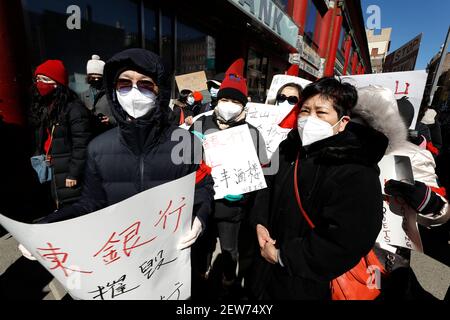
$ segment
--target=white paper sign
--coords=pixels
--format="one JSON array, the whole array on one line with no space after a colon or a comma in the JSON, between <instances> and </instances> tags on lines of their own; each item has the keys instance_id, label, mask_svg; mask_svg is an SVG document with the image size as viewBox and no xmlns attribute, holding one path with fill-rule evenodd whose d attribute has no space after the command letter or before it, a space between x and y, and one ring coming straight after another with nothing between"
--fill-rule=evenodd
<instances>
[{"instance_id":1,"label":"white paper sign","mask_svg":"<svg viewBox=\"0 0 450 320\"><path fill-rule=\"evenodd\" d=\"M204 116L208 116L213 114L214 111L212 110L207 112L206 112L198 115L193 118L193 123L199 119L200 118ZM189 126L188 125L184 123L185 124L180 125L179 127L183 129L187 130L191 127Z\"/></svg>"},{"instance_id":2,"label":"white paper sign","mask_svg":"<svg viewBox=\"0 0 450 320\"><path fill-rule=\"evenodd\" d=\"M423 248L417 224L417 213L410 207L401 198L384 195L383 208L383 216L382 229L377 239L377 243L384 245L404 247L416 251L423 252ZM383 187L388 180L393 179L404 182L410 182L414 181L410 161L409 162L409 169L405 163L405 157L391 156L385 156L378 165L381 171L380 178L381 184Z\"/></svg>"},{"instance_id":3,"label":"white paper sign","mask_svg":"<svg viewBox=\"0 0 450 320\"><path fill-rule=\"evenodd\" d=\"M305 88L309 83L310 85L311 81L298 77L286 75L275 75L273 78L269 91L267 95L266 104L275 104L277 94L280 89L285 85L289 83L294 83L299 85L303 88Z\"/></svg>"},{"instance_id":4,"label":"white paper sign","mask_svg":"<svg viewBox=\"0 0 450 320\"><path fill-rule=\"evenodd\" d=\"M345 76L341 77L342 81L349 83L358 88L374 85L381 86L389 89L394 93L397 100L399 100L406 97L415 109L415 115L410 129L415 129L427 79L427 75L426 71L410 71L408 72L397 72L391 73L371 74L365 75Z\"/></svg>"},{"instance_id":5,"label":"white paper sign","mask_svg":"<svg viewBox=\"0 0 450 320\"><path fill-rule=\"evenodd\" d=\"M281 142L285 140L291 129L285 129L278 126L278 125L289 113L293 107L277 106L264 104L248 103L247 106L248 111L247 112L246 122L256 127L263 137L266 145L266 150L268 158L271 159L273 154L276 150Z\"/></svg>"},{"instance_id":6,"label":"white paper sign","mask_svg":"<svg viewBox=\"0 0 450 320\"><path fill-rule=\"evenodd\" d=\"M263 173L253 142L248 125L245 124L240 126L220 131L207 135L203 144L205 153L205 163L212 168L212 174L215 184L215 199L221 199L228 195L239 195L263 189L267 187Z\"/></svg>"},{"instance_id":7,"label":"white paper sign","mask_svg":"<svg viewBox=\"0 0 450 320\"><path fill-rule=\"evenodd\" d=\"M17 222L0 215L0 224L12 234L15 239L26 247L37 259L65 288L74 299L95 300L182 300L190 297L191 281L190 249L180 251L176 249L179 240L190 230L195 186L195 173L180 179L143 192L119 203L93 213L78 218L51 224L26 224Z\"/></svg>"}]
</instances>

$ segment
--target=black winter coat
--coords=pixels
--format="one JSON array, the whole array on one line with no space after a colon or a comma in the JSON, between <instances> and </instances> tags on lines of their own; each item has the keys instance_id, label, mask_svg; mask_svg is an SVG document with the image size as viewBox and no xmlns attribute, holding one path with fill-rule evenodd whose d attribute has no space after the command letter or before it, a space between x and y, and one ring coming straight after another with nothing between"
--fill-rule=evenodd
<instances>
[{"instance_id":1,"label":"black winter coat","mask_svg":"<svg viewBox=\"0 0 450 320\"><path fill-rule=\"evenodd\" d=\"M80 100L73 100L63 109L59 119L54 126L52 143L49 152L53 169L52 188L52 195L59 206L67 205L78 200L81 194L81 180L83 176L86 159L87 147L91 136L90 119L89 112ZM42 126L36 130L36 148L35 154L44 154L44 144L48 137L47 129L51 132L53 127ZM70 179L77 180L79 186L72 188L66 188L66 179Z\"/></svg>"},{"instance_id":2,"label":"black winter coat","mask_svg":"<svg viewBox=\"0 0 450 320\"><path fill-rule=\"evenodd\" d=\"M382 195L377 164L384 154L387 147L387 138L382 134L370 128L351 123L343 133L315 143L307 149L301 147L301 141L297 130L292 131L273 157L279 156L280 166L278 174L266 178L269 188L258 192L251 215L253 225L261 224L266 226L280 251L280 257L284 266L268 264L259 254L255 261L251 282L252 291L256 298L282 300L315 300L330 299L330 281L354 267L372 248L381 228L382 214ZM312 230L302 215L297 204L294 189L294 169L298 154L300 154L298 177L299 190L303 206L316 227Z\"/></svg>"},{"instance_id":3,"label":"black winter coat","mask_svg":"<svg viewBox=\"0 0 450 320\"><path fill-rule=\"evenodd\" d=\"M116 55L105 65L105 76L108 98L113 107L112 109L119 126L101 135L92 141L88 149L88 158L85 178L81 200L71 207L60 211L47 217L43 222L59 221L89 213L114 204L126 199L138 193L185 176L198 170L200 165L194 163L195 154L201 160L201 142L190 133L170 123L169 119L170 109L168 105L170 94L170 87L160 58L152 53L142 49L130 49ZM138 119L131 119L118 103L115 96L114 83L120 73L129 69L151 76L159 86L160 90L157 101L157 106L146 115ZM199 218L204 226L210 212L214 194L212 177L207 174L196 186L194 204L194 212ZM171 137L178 130L182 130L179 136L184 134L185 139L181 143L190 154L181 153L186 161L180 164L174 164L171 158L172 151L176 146L181 149L180 141L172 141Z\"/></svg>"}]
</instances>

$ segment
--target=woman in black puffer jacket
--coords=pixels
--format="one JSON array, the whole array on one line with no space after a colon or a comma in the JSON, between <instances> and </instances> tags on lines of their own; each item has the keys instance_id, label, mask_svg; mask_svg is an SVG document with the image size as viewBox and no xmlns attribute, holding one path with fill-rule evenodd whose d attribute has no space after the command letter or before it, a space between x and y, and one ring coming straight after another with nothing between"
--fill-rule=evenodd
<instances>
[{"instance_id":1,"label":"woman in black puffer jacket","mask_svg":"<svg viewBox=\"0 0 450 320\"><path fill-rule=\"evenodd\" d=\"M62 62L58 60L49 60L37 67L35 74L35 82L32 106L30 112L30 121L33 131L33 155L40 155L45 154L50 162L53 169L52 181L44 183L44 188L49 188L56 208L60 208L78 200L81 194L80 185L86 159L87 146L91 136L89 112L78 98L75 92L68 88L68 82L67 73Z\"/></svg>"}]
</instances>

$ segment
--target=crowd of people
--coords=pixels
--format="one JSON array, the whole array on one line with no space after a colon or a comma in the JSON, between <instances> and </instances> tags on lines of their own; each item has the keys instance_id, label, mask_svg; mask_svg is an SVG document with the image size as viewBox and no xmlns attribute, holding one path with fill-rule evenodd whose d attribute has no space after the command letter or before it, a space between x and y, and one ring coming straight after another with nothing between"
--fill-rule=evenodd
<instances>
[{"instance_id":1,"label":"crowd of people","mask_svg":"<svg viewBox=\"0 0 450 320\"><path fill-rule=\"evenodd\" d=\"M214 183L210 169L202 160L202 141L207 134L246 124L248 93L244 72L244 59L239 59L224 72L206 82L212 100L206 103L201 92L181 88L178 98L171 102L171 80L159 56L144 49L129 49L115 55L105 63L95 54L87 64L88 90L78 95L69 88L67 72L61 60L49 60L36 67L29 114L31 154L35 171L29 171L40 183L33 184L35 193L41 195L41 216L33 223L48 223L66 220L88 214L119 202L141 192L195 172L196 179L192 227L179 244L178 249L192 248L192 300L241 298L271 300L329 300L334 298L331 282L356 266L365 257L374 251L383 269L383 281L378 299L433 299L418 282L410 266L410 250L402 249L393 252L375 244L383 218L383 195L400 196L416 212L424 240L425 253L437 256L448 265L449 210L446 192L450 186L449 160L450 156L450 110L434 110L425 97L416 130L409 130L415 112L408 103L397 101L390 90L379 87L356 88L335 78L322 78L303 88L295 83L287 83L279 90L273 107L291 107L291 111L279 126L292 130L272 157L280 161L277 174L265 176L268 188L247 194L231 194L214 201ZM413 185L394 180L380 185L378 162L388 154L410 156L415 181ZM183 124L189 126L190 139L182 150L190 150L181 165L174 164L170 154L177 143L170 138ZM213 293L208 285L217 238L221 249L220 295ZM265 149L265 142L257 128L248 124L262 167L270 164ZM25 247L21 247L24 256L34 259Z\"/></svg>"}]
</instances>

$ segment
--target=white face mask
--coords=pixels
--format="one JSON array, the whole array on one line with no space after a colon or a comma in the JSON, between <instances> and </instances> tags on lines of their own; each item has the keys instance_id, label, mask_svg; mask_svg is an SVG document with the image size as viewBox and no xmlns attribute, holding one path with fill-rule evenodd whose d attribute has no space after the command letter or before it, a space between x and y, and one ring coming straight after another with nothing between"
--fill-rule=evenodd
<instances>
[{"instance_id":1,"label":"white face mask","mask_svg":"<svg viewBox=\"0 0 450 320\"><path fill-rule=\"evenodd\" d=\"M149 96L144 95L135 87L128 93L122 96L116 89L116 93L119 103L122 107L127 113L127 114L136 119L141 117L145 115L156 106L156 101L157 97L154 93L150 93Z\"/></svg>"},{"instance_id":2,"label":"white face mask","mask_svg":"<svg viewBox=\"0 0 450 320\"><path fill-rule=\"evenodd\" d=\"M213 88L212 87L210 91L211 97L216 98L219 91L219 89Z\"/></svg>"},{"instance_id":3,"label":"white face mask","mask_svg":"<svg viewBox=\"0 0 450 320\"><path fill-rule=\"evenodd\" d=\"M302 146L307 146L312 144L318 141L323 140L330 137L334 135L333 129L341 122L343 118L341 118L333 127L328 122L324 121L312 116L307 117L299 118L298 121L298 129L302 142Z\"/></svg>"},{"instance_id":4,"label":"white face mask","mask_svg":"<svg viewBox=\"0 0 450 320\"><path fill-rule=\"evenodd\" d=\"M227 102L219 101L217 106L216 108L219 116L226 121L228 121L237 117L241 114L243 110L242 106L232 102Z\"/></svg>"},{"instance_id":5,"label":"white face mask","mask_svg":"<svg viewBox=\"0 0 450 320\"><path fill-rule=\"evenodd\" d=\"M192 105L194 104L195 100L193 96L189 96L187 100L187 104L191 106Z\"/></svg>"}]
</instances>

